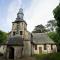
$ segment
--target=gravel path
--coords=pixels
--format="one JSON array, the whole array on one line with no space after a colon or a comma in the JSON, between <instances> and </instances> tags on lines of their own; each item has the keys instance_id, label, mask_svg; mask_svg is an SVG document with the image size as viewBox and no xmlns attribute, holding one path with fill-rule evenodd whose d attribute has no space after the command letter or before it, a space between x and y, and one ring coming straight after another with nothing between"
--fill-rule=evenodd
<instances>
[{"instance_id":1,"label":"gravel path","mask_svg":"<svg viewBox=\"0 0 60 60\"><path fill-rule=\"evenodd\" d=\"M33 57L24 57L19 59L17 60L37 60ZM4 59L1 55L0 60L7 60L5 59ZM12 60L14 59L9 59Z\"/></svg>"}]
</instances>

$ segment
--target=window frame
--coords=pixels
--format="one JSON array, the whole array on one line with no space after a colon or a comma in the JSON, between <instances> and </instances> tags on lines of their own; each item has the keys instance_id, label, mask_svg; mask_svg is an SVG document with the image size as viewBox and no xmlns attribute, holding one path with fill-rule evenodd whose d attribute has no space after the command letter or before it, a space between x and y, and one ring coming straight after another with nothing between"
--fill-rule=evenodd
<instances>
[{"instance_id":1,"label":"window frame","mask_svg":"<svg viewBox=\"0 0 60 60\"><path fill-rule=\"evenodd\" d=\"M53 45L51 43L51 50L53 50Z\"/></svg>"},{"instance_id":2,"label":"window frame","mask_svg":"<svg viewBox=\"0 0 60 60\"><path fill-rule=\"evenodd\" d=\"M13 37L15 35L15 31L13 31Z\"/></svg>"},{"instance_id":3,"label":"window frame","mask_svg":"<svg viewBox=\"0 0 60 60\"><path fill-rule=\"evenodd\" d=\"M35 45L35 50L37 50L37 45Z\"/></svg>"},{"instance_id":4,"label":"window frame","mask_svg":"<svg viewBox=\"0 0 60 60\"><path fill-rule=\"evenodd\" d=\"M20 35L23 35L23 31L20 31Z\"/></svg>"},{"instance_id":5,"label":"window frame","mask_svg":"<svg viewBox=\"0 0 60 60\"><path fill-rule=\"evenodd\" d=\"M47 50L47 47L45 43L44 46L44 50Z\"/></svg>"}]
</instances>

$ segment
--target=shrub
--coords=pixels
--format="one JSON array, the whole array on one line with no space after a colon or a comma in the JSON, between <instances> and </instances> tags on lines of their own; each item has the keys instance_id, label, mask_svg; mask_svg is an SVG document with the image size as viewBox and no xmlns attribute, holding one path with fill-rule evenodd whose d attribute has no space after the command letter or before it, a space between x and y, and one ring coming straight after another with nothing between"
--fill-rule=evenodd
<instances>
[{"instance_id":1,"label":"shrub","mask_svg":"<svg viewBox=\"0 0 60 60\"><path fill-rule=\"evenodd\" d=\"M44 54L34 55L36 59L37 60L60 60L60 53L51 53L49 54Z\"/></svg>"}]
</instances>

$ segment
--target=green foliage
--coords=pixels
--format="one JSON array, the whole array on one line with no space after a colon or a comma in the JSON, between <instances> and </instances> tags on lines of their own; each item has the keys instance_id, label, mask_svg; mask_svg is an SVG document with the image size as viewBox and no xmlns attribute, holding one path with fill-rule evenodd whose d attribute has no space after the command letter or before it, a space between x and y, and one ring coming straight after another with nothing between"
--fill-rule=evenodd
<instances>
[{"instance_id":1,"label":"green foliage","mask_svg":"<svg viewBox=\"0 0 60 60\"><path fill-rule=\"evenodd\" d=\"M56 20L49 20L46 26L50 31L54 31L56 28L57 24Z\"/></svg>"},{"instance_id":2,"label":"green foliage","mask_svg":"<svg viewBox=\"0 0 60 60\"><path fill-rule=\"evenodd\" d=\"M57 51L60 52L60 35L58 33L54 32L49 32L48 35L56 44L57 46Z\"/></svg>"},{"instance_id":3,"label":"green foliage","mask_svg":"<svg viewBox=\"0 0 60 60\"><path fill-rule=\"evenodd\" d=\"M46 54L34 55L36 59L37 60L60 60L60 53L49 53L51 54Z\"/></svg>"},{"instance_id":4,"label":"green foliage","mask_svg":"<svg viewBox=\"0 0 60 60\"><path fill-rule=\"evenodd\" d=\"M2 31L0 31L0 43L4 43L6 41L7 37L7 33L6 33Z\"/></svg>"},{"instance_id":5,"label":"green foliage","mask_svg":"<svg viewBox=\"0 0 60 60\"><path fill-rule=\"evenodd\" d=\"M56 19L57 23L57 31L60 36L60 3L53 11L54 18Z\"/></svg>"},{"instance_id":6,"label":"green foliage","mask_svg":"<svg viewBox=\"0 0 60 60\"><path fill-rule=\"evenodd\" d=\"M35 33L42 33L47 31L43 25L41 23L39 26L38 24L32 32Z\"/></svg>"},{"instance_id":7,"label":"green foliage","mask_svg":"<svg viewBox=\"0 0 60 60\"><path fill-rule=\"evenodd\" d=\"M60 43L60 36L55 32L49 32L48 35L54 42L59 43Z\"/></svg>"}]
</instances>

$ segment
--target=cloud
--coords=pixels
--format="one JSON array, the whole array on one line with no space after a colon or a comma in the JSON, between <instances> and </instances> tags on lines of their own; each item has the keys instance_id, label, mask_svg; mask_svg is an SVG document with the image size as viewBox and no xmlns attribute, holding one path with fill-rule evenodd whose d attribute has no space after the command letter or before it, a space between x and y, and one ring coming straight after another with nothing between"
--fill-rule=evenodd
<instances>
[{"instance_id":1,"label":"cloud","mask_svg":"<svg viewBox=\"0 0 60 60\"><path fill-rule=\"evenodd\" d=\"M0 24L0 30L3 30L2 26Z\"/></svg>"},{"instance_id":2,"label":"cloud","mask_svg":"<svg viewBox=\"0 0 60 60\"><path fill-rule=\"evenodd\" d=\"M20 8L22 3L21 0L12 0L11 4L9 6L8 10L8 14L6 18L7 19L7 23L8 27L7 25L9 32L11 30L12 26L12 21L14 21L16 19L17 13L19 9Z\"/></svg>"},{"instance_id":3,"label":"cloud","mask_svg":"<svg viewBox=\"0 0 60 60\"><path fill-rule=\"evenodd\" d=\"M53 14L52 14L53 9L58 5L58 2L59 2L58 0L31 0L31 3L30 6L24 10L24 19L27 22L28 25L27 27L28 27L28 30L31 32L34 29L35 26L39 24L42 24L45 25L47 23L48 20L53 19ZM12 28L12 21L14 21L17 15L16 15L20 7L21 7L21 5L25 5L25 4L22 2L22 0L12 0L12 2L10 4L8 8L8 11L7 12L8 15L7 15L6 20L7 20L7 24L6 24L7 26L6 27L8 27L6 28L6 31L8 30L8 31L11 31L11 28ZM27 4L26 5L27 5Z\"/></svg>"},{"instance_id":4,"label":"cloud","mask_svg":"<svg viewBox=\"0 0 60 60\"><path fill-rule=\"evenodd\" d=\"M25 15L24 19L27 21L28 25L28 30L31 31L33 30L36 25L41 24L45 25L46 24L48 20L53 19L53 13L52 12L54 8L58 5L59 1L57 0L32 0L31 6L27 9L26 8Z\"/></svg>"}]
</instances>

